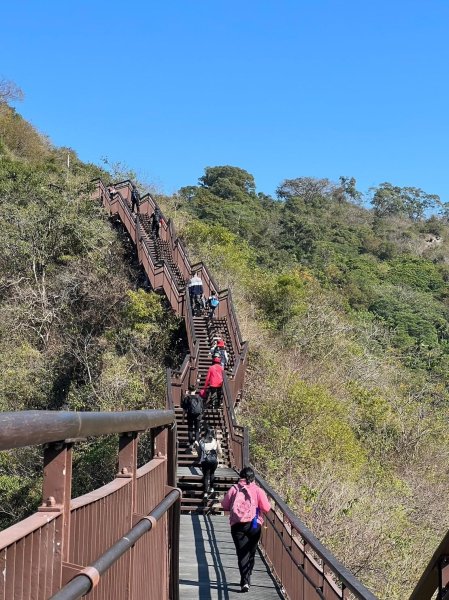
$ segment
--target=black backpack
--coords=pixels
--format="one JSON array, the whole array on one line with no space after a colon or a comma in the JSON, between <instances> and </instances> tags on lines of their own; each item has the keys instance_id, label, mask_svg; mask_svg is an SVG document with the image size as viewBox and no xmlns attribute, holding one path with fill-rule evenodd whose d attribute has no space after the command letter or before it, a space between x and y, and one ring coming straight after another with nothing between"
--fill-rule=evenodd
<instances>
[{"instance_id":1,"label":"black backpack","mask_svg":"<svg viewBox=\"0 0 449 600\"><path fill-rule=\"evenodd\" d=\"M201 457L200 463L207 463L213 465L218 463L218 458L216 449L212 449L208 451L205 449L205 445L204 441L200 441Z\"/></svg>"},{"instance_id":2,"label":"black backpack","mask_svg":"<svg viewBox=\"0 0 449 600\"><path fill-rule=\"evenodd\" d=\"M203 402L201 397L196 394L190 397L190 402L187 411L189 415L194 416L198 416L202 414L203 410Z\"/></svg>"}]
</instances>

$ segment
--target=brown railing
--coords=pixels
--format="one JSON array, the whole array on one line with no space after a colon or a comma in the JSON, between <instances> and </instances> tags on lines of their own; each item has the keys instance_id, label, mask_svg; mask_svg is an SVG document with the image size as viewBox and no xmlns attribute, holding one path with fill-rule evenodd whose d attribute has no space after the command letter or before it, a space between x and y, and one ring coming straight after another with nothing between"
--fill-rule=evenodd
<instances>
[{"instance_id":1,"label":"brown railing","mask_svg":"<svg viewBox=\"0 0 449 600\"><path fill-rule=\"evenodd\" d=\"M448 531L436 550L423 574L411 595L410 600L430 600L436 597L434 595L437 590L436 600L449 600L449 533Z\"/></svg>"},{"instance_id":2,"label":"brown railing","mask_svg":"<svg viewBox=\"0 0 449 600\"><path fill-rule=\"evenodd\" d=\"M176 440L174 411L135 411L115 413L90 413L30 411L18 413L0 413L0 450L44 443L43 502L37 513L0 533L0 552L3 579L0 585L0 600L18 600L27 599L46 600L71 580L79 582L70 586L70 590L82 581L84 593L92 588L91 599L127 598L135 600L178 599L178 559L180 492L175 488L176 466ZM72 447L83 438L118 433L118 475L112 482L77 499L71 500L72 468ZM137 469L138 434L149 429L157 452L145 465ZM140 541L131 548L124 548L120 539L130 533L136 534L135 525ZM154 524L155 513L160 522L154 532L145 536L149 522ZM148 590L147 577L152 575L152 588ZM81 595L61 596L75 599Z\"/></svg>"},{"instance_id":3,"label":"brown railing","mask_svg":"<svg viewBox=\"0 0 449 600\"><path fill-rule=\"evenodd\" d=\"M262 535L262 551L275 576L289 600L319 600L340 600L352 598L367 600L376 600L375 596L356 579L315 537L312 533L297 517L273 489L265 481L261 476L257 474L256 479L259 486L265 490L273 507L267 515Z\"/></svg>"}]
</instances>

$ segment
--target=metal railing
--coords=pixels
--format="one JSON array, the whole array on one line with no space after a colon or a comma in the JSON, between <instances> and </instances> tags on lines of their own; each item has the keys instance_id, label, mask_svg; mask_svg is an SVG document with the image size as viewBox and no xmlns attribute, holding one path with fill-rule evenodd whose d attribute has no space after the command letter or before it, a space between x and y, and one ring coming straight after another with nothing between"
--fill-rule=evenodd
<instances>
[{"instance_id":1,"label":"metal railing","mask_svg":"<svg viewBox=\"0 0 449 600\"><path fill-rule=\"evenodd\" d=\"M30 411L17 413L0 413L0 450L44 444L42 504L34 515L0 533L0 551L3 579L0 589L0 600L19 600L26 598L46 600L72 579L77 590L81 581L95 587L91 594L93 599L126 598L130 600L159 599L178 599L178 563L180 492L174 488L176 476L176 439L175 416L173 411L135 411L112 413L84 413L41 411ZM114 480L102 487L76 499L71 498L73 445L87 437L103 436L118 433L118 474ZM138 433L150 430L154 449L151 460L137 469ZM128 533L139 536L139 541L131 548L125 548L121 539ZM154 588L149 592L146 580L148 573L154 574ZM142 535L154 525L153 517L161 522L151 535ZM146 571L141 573L144 562Z\"/></svg>"},{"instance_id":2,"label":"metal railing","mask_svg":"<svg viewBox=\"0 0 449 600\"><path fill-rule=\"evenodd\" d=\"M261 543L262 551L276 578L280 583L284 592L290 600L316 599L327 600L354 598L365 600L376 600L375 596L319 542L312 533L258 473L255 478L259 486L264 489L273 507L267 515Z\"/></svg>"}]
</instances>

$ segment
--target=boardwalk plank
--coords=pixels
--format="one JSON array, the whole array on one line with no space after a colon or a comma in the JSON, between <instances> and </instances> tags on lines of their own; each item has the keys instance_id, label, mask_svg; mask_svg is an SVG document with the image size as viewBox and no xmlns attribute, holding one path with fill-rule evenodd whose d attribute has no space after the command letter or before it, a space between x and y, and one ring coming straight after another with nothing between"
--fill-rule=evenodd
<instances>
[{"instance_id":1,"label":"boardwalk plank","mask_svg":"<svg viewBox=\"0 0 449 600\"><path fill-rule=\"evenodd\" d=\"M227 517L221 516L193 515L181 515L180 550L180 600L228 600L241 593L239 583L240 578L237 564L237 560ZM256 555L256 562L252 577L252 585L247 598L253 597L259 600L278 600L283 598L260 555Z\"/></svg>"}]
</instances>

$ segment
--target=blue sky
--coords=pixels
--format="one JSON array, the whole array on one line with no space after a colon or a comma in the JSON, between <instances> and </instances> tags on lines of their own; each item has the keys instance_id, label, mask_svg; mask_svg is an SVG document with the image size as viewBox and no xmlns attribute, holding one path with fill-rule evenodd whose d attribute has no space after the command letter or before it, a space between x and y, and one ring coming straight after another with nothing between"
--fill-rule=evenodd
<instances>
[{"instance_id":1,"label":"blue sky","mask_svg":"<svg viewBox=\"0 0 449 600\"><path fill-rule=\"evenodd\" d=\"M449 121L449 4L446 0L174 0L124 2L97 0L70 2L16 0L0 7L0 76L14 80L27 95L17 109L57 145L71 146L84 161L100 162L101 157L123 162L169 193L184 185L195 184L206 165L233 164L253 173L259 191L272 194L282 179L308 175L337 180L340 175L355 176L362 191L383 182L421 187L449 202L448 159Z\"/></svg>"}]
</instances>

